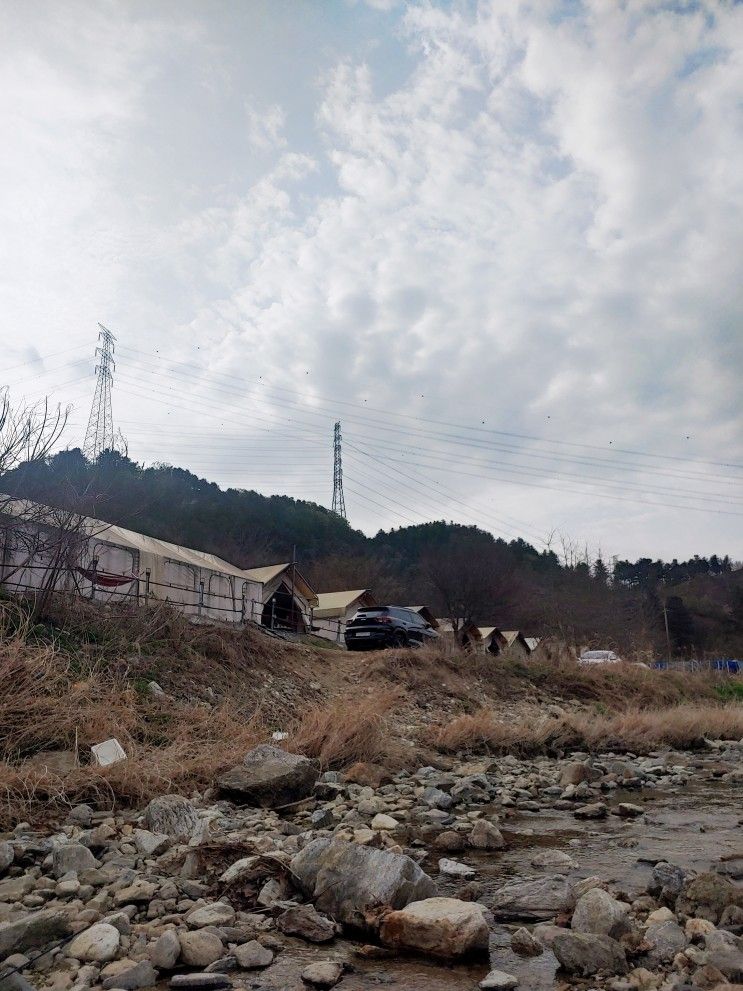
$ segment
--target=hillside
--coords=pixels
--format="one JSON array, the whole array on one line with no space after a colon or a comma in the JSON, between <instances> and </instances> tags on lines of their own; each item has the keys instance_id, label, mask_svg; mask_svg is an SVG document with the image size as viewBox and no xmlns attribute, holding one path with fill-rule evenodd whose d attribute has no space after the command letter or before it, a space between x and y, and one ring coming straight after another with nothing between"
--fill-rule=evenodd
<instances>
[{"instance_id":1,"label":"hillside","mask_svg":"<svg viewBox=\"0 0 743 991\"><path fill-rule=\"evenodd\" d=\"M244 568L290 559L294 547L300 567L318 591L371 587L380 600L429 604L438 615L465 617L479 623L521 629L529 635L550 635L573 645L612 646L622 651L664 656L667 652L663 607L666 601L672 651L680 656L699 656L703 651L726 656L743 656L743 571L734 571L728 557L714 555L667 563L646 559L616 562L612 575L602 561L575 560L566 565L551 549L539 550L522 539L506 542L477 527L438 521L365 536L323 506L283 496L266 496L248 490L224 489L183 469L167 465L144 468L115 452L102 455L95 464L87 461L79 450L72 449L4 475L3 487L10 493L52 505L67 507L154 536L212 552Z\"/></svg>"}]
</instances>

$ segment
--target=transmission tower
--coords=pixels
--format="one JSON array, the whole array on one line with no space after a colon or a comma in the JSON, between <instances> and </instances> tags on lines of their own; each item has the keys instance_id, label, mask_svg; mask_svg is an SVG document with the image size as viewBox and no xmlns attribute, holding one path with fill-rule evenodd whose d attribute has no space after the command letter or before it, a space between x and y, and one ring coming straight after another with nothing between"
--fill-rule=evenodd
<instances>
[{"instance_id":1,"label":"transmission tower","mask_svg":"<svg viewBox=\"0 0 743 991\"><path fill-rule=\"evenodd\" d=\"M95 392L85 436L83 452L89 460L94 460L104 451L114 449L114 430L112 416L111 389L115 364L113 358L116 337L103 325L99 324L98 344L95 353L98 360L95 370L97 375Z\"/></svg>"},{"instance_id":2,"label":"transmission tower","mask_svg":"<svg viewBox=\"0 0 743 991\"><path fill-rule=\"evenodd\" d=\"M342 456L341 441L342 443L341 426L340 420L334 424L334 442L333 446L334 454L333 488L332 511L344 519L347 519L343 488Z\"/></svg>"}]
</instances>

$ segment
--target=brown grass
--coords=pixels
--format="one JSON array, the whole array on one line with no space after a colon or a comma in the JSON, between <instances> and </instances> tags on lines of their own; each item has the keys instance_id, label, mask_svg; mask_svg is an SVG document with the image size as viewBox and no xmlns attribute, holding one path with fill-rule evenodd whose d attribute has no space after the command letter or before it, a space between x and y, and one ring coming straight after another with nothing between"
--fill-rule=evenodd
<instances>
[{"instance_id":1,"label":"brown grass","mask_svg":"<svg viewBox=\"0 0 743 991\"><path fill-rule=\"evenodd\" d=\"M393 689L366 695L358 694L329 704L312 707L300 719L290 734L289 749L317 759L323 769L347 767L357 762L381 763L388 767L400 765L403 759L402 746L393 734L390 716L400 704L400 693Z\"/></svg>"},{"instance_id":2,"label":"brown grass","mask_svg":"<svg viewBox=\"0 0 743 991\"><path fill-rule=\"evenodd\" d=\"M580 712L556 718L541 716L509 720L489 709L482 709L471 715L460 715L441 727L435 737L436 745L445 752L473 751L527 755L576 749L630 751L645 753L658 747L693 748L702 745L705 738L736 740L743 738L743 707L736 705L687 704L656 710L628 709L612 715L595 712Z\"/></svg>"}]
</instances>

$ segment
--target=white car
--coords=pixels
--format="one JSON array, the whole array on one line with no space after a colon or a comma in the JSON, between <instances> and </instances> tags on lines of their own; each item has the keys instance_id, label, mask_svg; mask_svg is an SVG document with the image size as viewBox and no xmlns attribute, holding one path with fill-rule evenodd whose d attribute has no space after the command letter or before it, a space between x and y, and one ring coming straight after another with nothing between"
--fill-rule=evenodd
<instances>
[{"instance_id":1,"label":"white car","mask_svg":"<svg viewBox=\"0 0 743 991\"><path fill-rule=\"evenodd\" d=\"M579 660L579 664L583 665L604 664L611 664L618 663L622 660L613 650L588 650L581 653Z\"/></svg>"}]
</instances>

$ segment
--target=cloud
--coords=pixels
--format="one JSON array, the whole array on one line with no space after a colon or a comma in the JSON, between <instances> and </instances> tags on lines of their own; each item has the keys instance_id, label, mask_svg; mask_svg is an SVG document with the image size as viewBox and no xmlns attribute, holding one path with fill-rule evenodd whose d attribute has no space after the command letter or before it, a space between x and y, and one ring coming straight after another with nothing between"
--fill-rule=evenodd
<instances>
[{"instance_id":1,"label":"cloud","mask_svg":"<svg viewBox=\"0 0 743 991\"><path fill-rule=\"evenodd\" d=\"M261 151L269 151L286 146L286 139L283 134L285 122L285 115L283 109L278 105L272 105L262 112L252 107L246 109L248 124L249 139L252 146Z\"/></svg>"}]
</instances>

